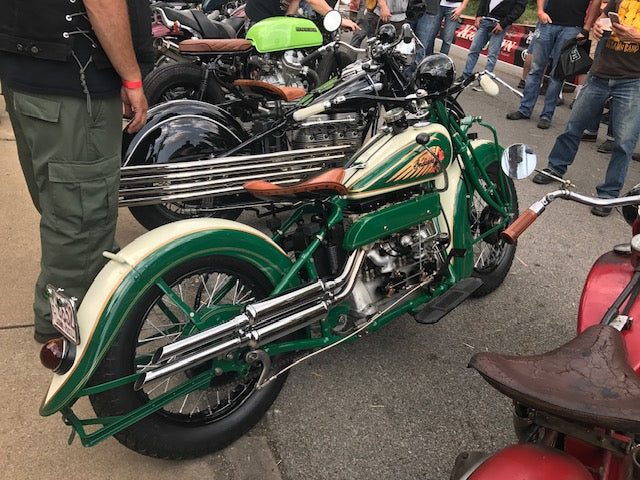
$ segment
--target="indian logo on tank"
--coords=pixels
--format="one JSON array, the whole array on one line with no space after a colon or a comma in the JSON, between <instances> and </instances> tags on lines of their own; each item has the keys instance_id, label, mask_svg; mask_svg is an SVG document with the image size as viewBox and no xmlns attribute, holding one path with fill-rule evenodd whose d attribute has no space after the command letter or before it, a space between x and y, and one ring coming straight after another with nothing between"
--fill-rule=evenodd
<instances>
[{"instance_id":1,"label":"indian logo on tank","mask_svg":"<svg viewBox=\"0 0 640 480\"><path fill-rule=\"evenodd\" d=\"M399 171L389 180L392 182L415 178L434 173L437 173L441 170L442 162L445 158L445 152L441 147L437 146L428 147L413 159Z\"/></svg>"}]
</instances>

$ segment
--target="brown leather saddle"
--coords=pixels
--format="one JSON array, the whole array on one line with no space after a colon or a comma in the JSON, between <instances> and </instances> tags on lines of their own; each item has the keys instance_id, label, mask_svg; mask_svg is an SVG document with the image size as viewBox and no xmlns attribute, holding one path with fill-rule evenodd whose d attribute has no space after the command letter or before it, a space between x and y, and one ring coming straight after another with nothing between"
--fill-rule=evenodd
<instances>
[{"instance_id":1,"label":"brown leather saddle","mask_svg":"<svg viewBox=\"0 0 640 480\"><path fill-rule=\"evenodd\" d=\"M245 183L244 188L250 193L259 198L276 201L274 200L295 199L300 200L305 199L324 198L335 195L345 195L349 189L342 183L345 174L345 170L341 168L335 168L324 172L310 179L295 185L287 186L280 186L264 180L256 180Z\"/></svg>"},{"instance_id":2,"label":"brown leather saddle","mask_svg":"<svg viewBox=\"0 0 640 480\"><path fill-rule=\"evenodd\" d=\"M478 353L472 357L469 366L475 369L498 391L527 406L570 420L591 426L636 433L640 432L640 379L627 360L627 351L621 333L611 326L596 325L590 327L569 342L550 352L541 355L527 356L510 356L493 353Z\"/></svg>"},{"instance_id":3,"label":"brown leather saddle","mask_svg":"<svg viewBox=\"0 0 640 480\"><path fill-rule=\"evenodd\" d=\"M190 55L198 55L231 53L235 53L250 50L252 46L250 41L245 39L229 38L227 39L186 39L179 43L179 50L181 54Z\"/></svg>"}]
</instances>

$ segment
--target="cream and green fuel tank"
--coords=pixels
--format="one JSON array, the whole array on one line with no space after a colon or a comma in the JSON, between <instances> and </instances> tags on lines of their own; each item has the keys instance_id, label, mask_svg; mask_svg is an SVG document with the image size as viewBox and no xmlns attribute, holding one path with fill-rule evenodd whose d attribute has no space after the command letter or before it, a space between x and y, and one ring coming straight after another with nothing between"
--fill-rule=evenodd
<instances>
[{"instance_id":1,"label":"cream and green fuel tank","mask_svg":"<svg viewBox=\"0 0 640 480\"><path fill-rule=\"evenodd\" d=\"M344 183L348 189L347 198L356 200L418 185L439 176L449 165L452 160L453 150L450 136L445 127L434 123L420 122L397 133L377 136L368 142L348 163L345 167L347 174ZM417 143L416 139L419 135L424 144Z\"/></svg>"}]
</instances>

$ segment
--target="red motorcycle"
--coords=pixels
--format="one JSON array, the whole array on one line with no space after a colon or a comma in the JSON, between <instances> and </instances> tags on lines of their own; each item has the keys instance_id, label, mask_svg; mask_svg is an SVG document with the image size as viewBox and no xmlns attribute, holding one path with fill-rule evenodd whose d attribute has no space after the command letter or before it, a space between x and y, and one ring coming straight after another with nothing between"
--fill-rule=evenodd
<instances>
[{"instance_id":1,"label":"red motorcycle","mask_svg":"<svg viewBox=\"0 0 640 480\"><path fill-rule=\"evenodd\" d=\"M592 267L585 282L578 311L577 336L569 342L550 352L532 356L511 356L485 352L474 355L468 365L480 373L488 383L514 401L514 424L519 442L490 455L464 452L457 456L451 480L623 480L640 479L640 326L632 321L640 316L640 226L638 206L640 202L640 184L624 197L613 199L598 199L569 191L570 182L564 181L561 189L551 192L534 204L503 232L503 239L512 243L542 214L549 203L558 198L591 206L622 207L624 217L632 226L633 236L628 244L619 245L601 256ZM522 145L506 149L502 168L513 177L522 178L517 172L531 171L523 166L532 154Z\"/></svg>"}]
</instances>

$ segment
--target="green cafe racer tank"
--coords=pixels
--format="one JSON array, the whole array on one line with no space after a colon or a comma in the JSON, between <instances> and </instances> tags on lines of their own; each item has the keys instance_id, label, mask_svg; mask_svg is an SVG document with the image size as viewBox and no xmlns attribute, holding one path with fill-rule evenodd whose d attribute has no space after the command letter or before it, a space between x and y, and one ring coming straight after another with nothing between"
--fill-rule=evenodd
<instances>
[{"instance_id":1,"label":"green cafe racer tank","mask_svg":"<svg viewBox=\"0 0 640 480\"><path fill-rule=\"evenodd\" d=\"M321 46L323 42L322 34L317 26L310 20L302 18L286 17L270 17L262 20L251 27L246 34L246 39L251 41L258 52L262 53Z\"/></svg>"}]
</instances>

